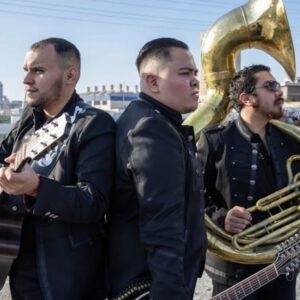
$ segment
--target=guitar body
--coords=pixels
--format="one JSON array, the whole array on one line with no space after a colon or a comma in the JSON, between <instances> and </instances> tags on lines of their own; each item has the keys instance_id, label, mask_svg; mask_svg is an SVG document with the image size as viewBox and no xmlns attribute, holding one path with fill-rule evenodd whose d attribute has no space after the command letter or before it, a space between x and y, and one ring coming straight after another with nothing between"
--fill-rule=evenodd
<instances>
[{"instance_id":1,"label":"guitar body","mask_svg":"<svg viewBox=\"0 0 300 300\"><path fill-rule=\"evenodd\" d=\"M25 210L20 211L21 196L9 196L3 192L0 197L1 201L0 210L0 271L0 289L2 289L5 282L11 266L14 260L18 255L20 244L22 226Z\"/></svg>"}]
</instances>

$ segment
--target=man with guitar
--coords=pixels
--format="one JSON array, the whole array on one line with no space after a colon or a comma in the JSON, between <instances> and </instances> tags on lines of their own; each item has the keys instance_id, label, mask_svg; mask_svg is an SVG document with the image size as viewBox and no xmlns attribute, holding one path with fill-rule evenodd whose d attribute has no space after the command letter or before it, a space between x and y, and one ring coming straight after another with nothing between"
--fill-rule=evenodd
<instances>
[{"instance_id":1,"label":"man with guitar","mask_svg":"<svg viewBox=\"0 0 300 300\"><path fill-rule=\"evenodd\" d=\"M204 228L204 204L201 197L202 175L200 163L197 158L193 127L181 125L182 119L181 115L197 109L199 86L195 62L186 44L171 38L160 38L146 43L139 53L136 62L141 80L141 88L140 99L130 104L117 123L116 155L117 159L116 189L108 216L109 237L109 272L111 287L110 299L139 299L176 300L192 299L197 278L202 272L206 246L206 236Z\"/></svg>"},{"instance_id":2,"label":"man with guitar","mask_svg":"<svg viewBox=\"0 0 300 300\"><path fill-rule=\"evenodd\" d=\"M113 180L114 158L114 145L115 125L113 119L106 113L85 104L74 90L80 76L80 53L72 43L60 38L49 38L33 44L26 55L24 64L25 76L23 81L25 88L27 105L20 120L1 143L0 150L0 160L4 165L0 170L0 184L2 191L0 203L1 225L1 263L9 270L11 293L14 300L28 299L33 300L66 300L105 299L104 250L104 215L107 209ZM13 249L17 257L11 255ZM3 225L7 221L7 230ZM2 276L4 268L0 267Z\"/></svg>"},{"instance_id":3,"label":"man with guitar","mask_svg":"<svg viewBox=\"0 0 300 300\"><path fill-rule=\"evenodd\" d=\"M283 94L279 83L275 80L267 66L261 65L254 65L245 68L238 72L233 78L230 85L230 98L239 115L237 119L225 125L214 125L203 130L197 147L205 168L204 180L206 205L208 209L208 213L213 221L230 233L239 233L247 227L250 223L254 224L271 216L266 212L258 212L250 213L245 209L256 204L257 200L272 193L288 184L288 175L286 169L286 161L292 155L299 153L299 143L268 121L272 119L281 119L283 112ZM212 254L207 254L206 269L213 282L213 295L217 294L261 269L263 265L240 264L227 261ZM296 299L295 290L295 279L290 281L286 280L285 276L280 276L245 299L254 300L263 299L292 300ZM294 171L299 171L299 165Z\"/></svg>"}]
</instances>

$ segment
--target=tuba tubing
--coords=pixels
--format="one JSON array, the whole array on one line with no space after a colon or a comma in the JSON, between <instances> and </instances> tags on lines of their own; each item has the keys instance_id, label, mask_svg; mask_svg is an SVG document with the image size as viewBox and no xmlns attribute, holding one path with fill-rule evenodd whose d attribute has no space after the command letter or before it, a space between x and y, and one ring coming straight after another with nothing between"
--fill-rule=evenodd
<instances>
[{"instance_id":1,"label":"tuba tubing","mask_svg":"<svg viewBox=\"0 0 300 300\"><path fill-rule=\"evenodd\" d=\"M293 44L285 9L282 0L250 0L248 3L231 11L219 19L215 23L208 32L203 42L202 47L201 61L205 80L208 88L206 100L200 104L196 111L187 117L184 124L193 126L195 131L196 138L198 138L202 128L222 121L228 113L231 107L228 96L229 84L232 77L235 71L234 64L236 53L244 49L253 48L262 50L269 54L281 64L291 79L295 80L295 57Z\"/></svg>"}]
</instances>

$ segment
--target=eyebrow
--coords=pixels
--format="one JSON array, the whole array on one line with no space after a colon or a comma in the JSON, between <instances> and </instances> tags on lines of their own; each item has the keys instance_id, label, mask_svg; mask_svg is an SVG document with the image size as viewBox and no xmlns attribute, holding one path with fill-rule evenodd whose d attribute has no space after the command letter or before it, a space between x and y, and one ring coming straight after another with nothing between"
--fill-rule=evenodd
<instances>
[{"instance_id":1,"label":"eyebrow","mask_svg":"<svg viewBox=\"0 0 300 300\"><path fill-rule=\"evenodd\" d=\"M40 69L44 69L45 67L41 65L37 65L29 66L29 67L26 65L24 65L23 68L25 70L33 70Z\"/></svg>"},{"instance_id":2,"label":"eyebrow","mask_svg":"<svg viewBox=\"0 0 300 300\"><path fill-rule=\"evenodd\" d=\"M186 70L192 72L198 73L198 69L196 69L188 67L182 67L178 69L180 70L178 71Z\"/></svg>"}]
</instances>

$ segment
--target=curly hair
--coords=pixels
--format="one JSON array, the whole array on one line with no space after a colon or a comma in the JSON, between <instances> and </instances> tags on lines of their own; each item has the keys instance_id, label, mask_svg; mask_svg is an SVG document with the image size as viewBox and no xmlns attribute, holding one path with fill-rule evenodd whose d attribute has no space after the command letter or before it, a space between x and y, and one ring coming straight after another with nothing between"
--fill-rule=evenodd
<instances>
[{"instance_id":1,"label":"curly hair","mask_svg":"<svg viewBox=\"0 0 300 300\"><path fill-rule=\"evenodd\" d=\"M257 80L256 76L254 75L258 73L258 72L265 71L270 72L270 68L264 65L258 64L260 65L253 65L244 68L235 74L230 83L229 92L229 97L232 102L234 108L239 112L243 106L239 99L240 94L243 93L252 94L254 91Z\"/></svg>"}]
</instances>

